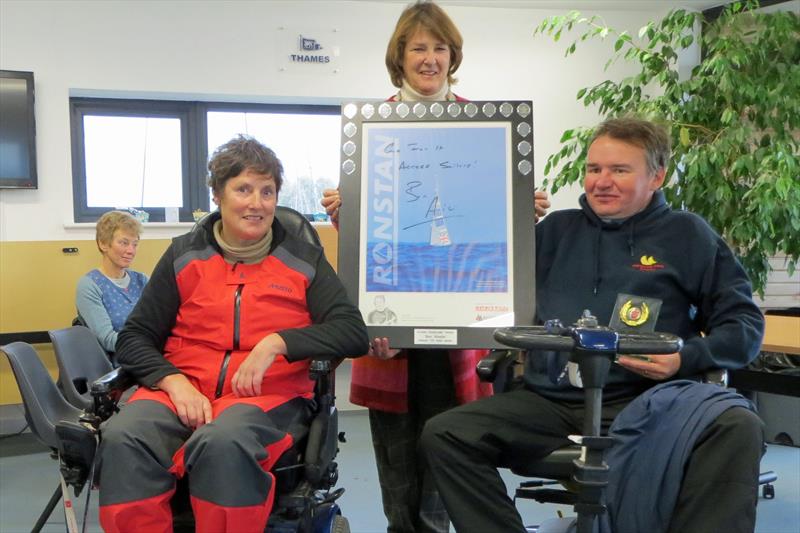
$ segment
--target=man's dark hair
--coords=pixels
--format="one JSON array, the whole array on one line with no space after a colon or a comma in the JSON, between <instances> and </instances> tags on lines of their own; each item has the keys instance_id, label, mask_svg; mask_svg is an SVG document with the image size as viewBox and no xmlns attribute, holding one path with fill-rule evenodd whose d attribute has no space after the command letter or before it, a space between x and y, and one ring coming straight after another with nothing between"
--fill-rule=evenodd
<instances>
[{"instance_id":1,"label":"man's dark hair","mask_svg":"<svg viewBox=\"0 0 800 533\"><path fill-rule=\"evenodd\" d=\"M589 146L598 138L606 136L637 146L644 149L649 172L656 172L662 168L667 169L671 152L671 143L669 135L664 126L650 121L632 117L607 119L598 126L589 142Z\"/></svg>"}]
</instances>

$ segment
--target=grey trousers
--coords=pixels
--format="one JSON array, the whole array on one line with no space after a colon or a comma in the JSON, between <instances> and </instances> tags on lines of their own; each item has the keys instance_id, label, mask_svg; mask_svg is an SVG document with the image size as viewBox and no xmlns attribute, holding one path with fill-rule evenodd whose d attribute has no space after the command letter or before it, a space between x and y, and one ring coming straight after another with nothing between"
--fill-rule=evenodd
<instances>
[{"instance_id":1,"label":"grey trousers","mask_svg":"<svg viewBox=\"0 0 800 533\"><path fill-rule=\"evenodd\" d=\"M456 405L452 373L447 350L409 350L409 412L400 414L369 409L369 418L385 516L388 522L387 533L448 533L449 521L446 510L423 458L418 452L418 442L425 423L432 417Z\"/></svg>"}]
</instances>

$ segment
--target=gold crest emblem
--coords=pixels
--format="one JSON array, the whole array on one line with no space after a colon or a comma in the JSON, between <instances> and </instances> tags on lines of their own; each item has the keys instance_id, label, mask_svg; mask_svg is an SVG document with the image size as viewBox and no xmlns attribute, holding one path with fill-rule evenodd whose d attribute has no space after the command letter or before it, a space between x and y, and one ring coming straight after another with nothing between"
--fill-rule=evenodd
<instances>
[{"instance_id":1,"label":"gold crest emblem","mask_svg":"<svg viewBox=\"0 0 800 533\"><path fill-rule=\"evenodd\" d=\"M627 300L621 308L620 307L619 316L620 320L625 324L632 327L636 327L646 323L650 315L650 311L646 302L634 304L632 300Z\"/></svg>"}]
</instances>

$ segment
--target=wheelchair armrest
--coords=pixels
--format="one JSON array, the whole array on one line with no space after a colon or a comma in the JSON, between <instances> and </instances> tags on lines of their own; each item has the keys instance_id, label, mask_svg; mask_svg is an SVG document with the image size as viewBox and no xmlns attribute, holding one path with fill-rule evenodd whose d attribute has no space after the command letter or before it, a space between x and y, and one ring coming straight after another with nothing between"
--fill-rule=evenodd
<instances>
[{"instance_id":1,"label":"wheelchair armrest","mask_svg":"<svg viewBox=\"0 0 800 533\"><path fill-rule=\"evenodd\" d=\"M511 467L511 471L519 476L553 479L561 481L565 480L569 480L574 472L574 461L581 457L581 447L577 445L570 445L555 450L545 457L527 461L517 461Z\"/></svg>"},{"instance_id":2,"label":"wheelchair armrest","mask_svg":"<svg viewBox=\"0 0 800 533\"><path fill-rule=\"evenodd\" d=\"M96 396L110 394L117 392L121 393L135 384L133 377L121 368L116 368L94 381L91 386L91 395Z\"/></svg>"},{"instance_id":3,"label":"wheelchair armrest","mask_svg":"<svg viewBox=\"0 0 800 533\"><path fill-rule=\"evenodd\" d=\"M134 377L120 368L116 368L94 381L91 386L90 393L93 399L93 414L105 420L113 414L117 409L116 405L126 390L136 384L135 383Z\"/></svg>"},{"instance_id":4,"label":"wheelchair armrest","mask_svg":"<svg viewBox=\"0 0 800 533\"><path fill-rule=\"evenodd\" d=\"M312 359L309 368L309 379L316 381L322 377L330 375L344 360L346 358L339 356L321 356Z\"/></svg>"},{"instance_id":5,"label":"wheelchair armrest","mask_svg":"<svg viewBox=\"0 0 800 533\"><path fill-rule=\"evenodd\" d=\"M480 360L476 366L476 371L480 380L484 382L491 382L495 393L503 392L509 389L511 384L515 378L515 368L519 363L518 359L519 351L511 350L493 350L487 356Z\"/></svg>"},{"instance_id":6,"label":"wheelchair armrest","mask_svg":"<svg viewBox=\"0 0 800 533\"><path fill-rule=\"evenodd\" d=\"M508 366L516 361L517 352L509 350L492 350L490 353L479 361L476 367L476 371L479 377L480 381L487 382L494 382L498 375L506 370Z\"/></svg>"}]
</instances>

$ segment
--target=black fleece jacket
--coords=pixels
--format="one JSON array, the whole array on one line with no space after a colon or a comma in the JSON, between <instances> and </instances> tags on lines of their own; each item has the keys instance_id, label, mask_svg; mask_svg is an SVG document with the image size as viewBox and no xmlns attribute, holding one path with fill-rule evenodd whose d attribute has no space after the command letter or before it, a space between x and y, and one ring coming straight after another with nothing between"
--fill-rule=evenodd
<instances>
[{"instance_id":1,"label":"black fleece jacket","mask_svg":"<svg viewBox=\"0 0 800 533\"><path fill-rule=\"evenodd\" d=\"M585 309L589 309L602 325L608 325L619 293L660 299L664 301L654 329L682 336L685 344L681 352L681 366L674 378L692 377L712 368L736 369L745 366L758 354L764 330L764 317L753 301L749 279L727 244L701 217L691 213L672 210L667 206L662 191L657 191L646 209L620 223L604 222L591 210L583 194L580 199L581 208L552 212L536 226L537 322L557 318L567 325L574 323ZM548 398L582 402L582 391L569 385L568 380L553 380L552 368L549 377L544 356L532 352L527 359L525 384ZM657 383L613 364L604 397L610 399L632 397ZM562 355L559 364L567 360Z\"/></svg>"}]
</instances>

